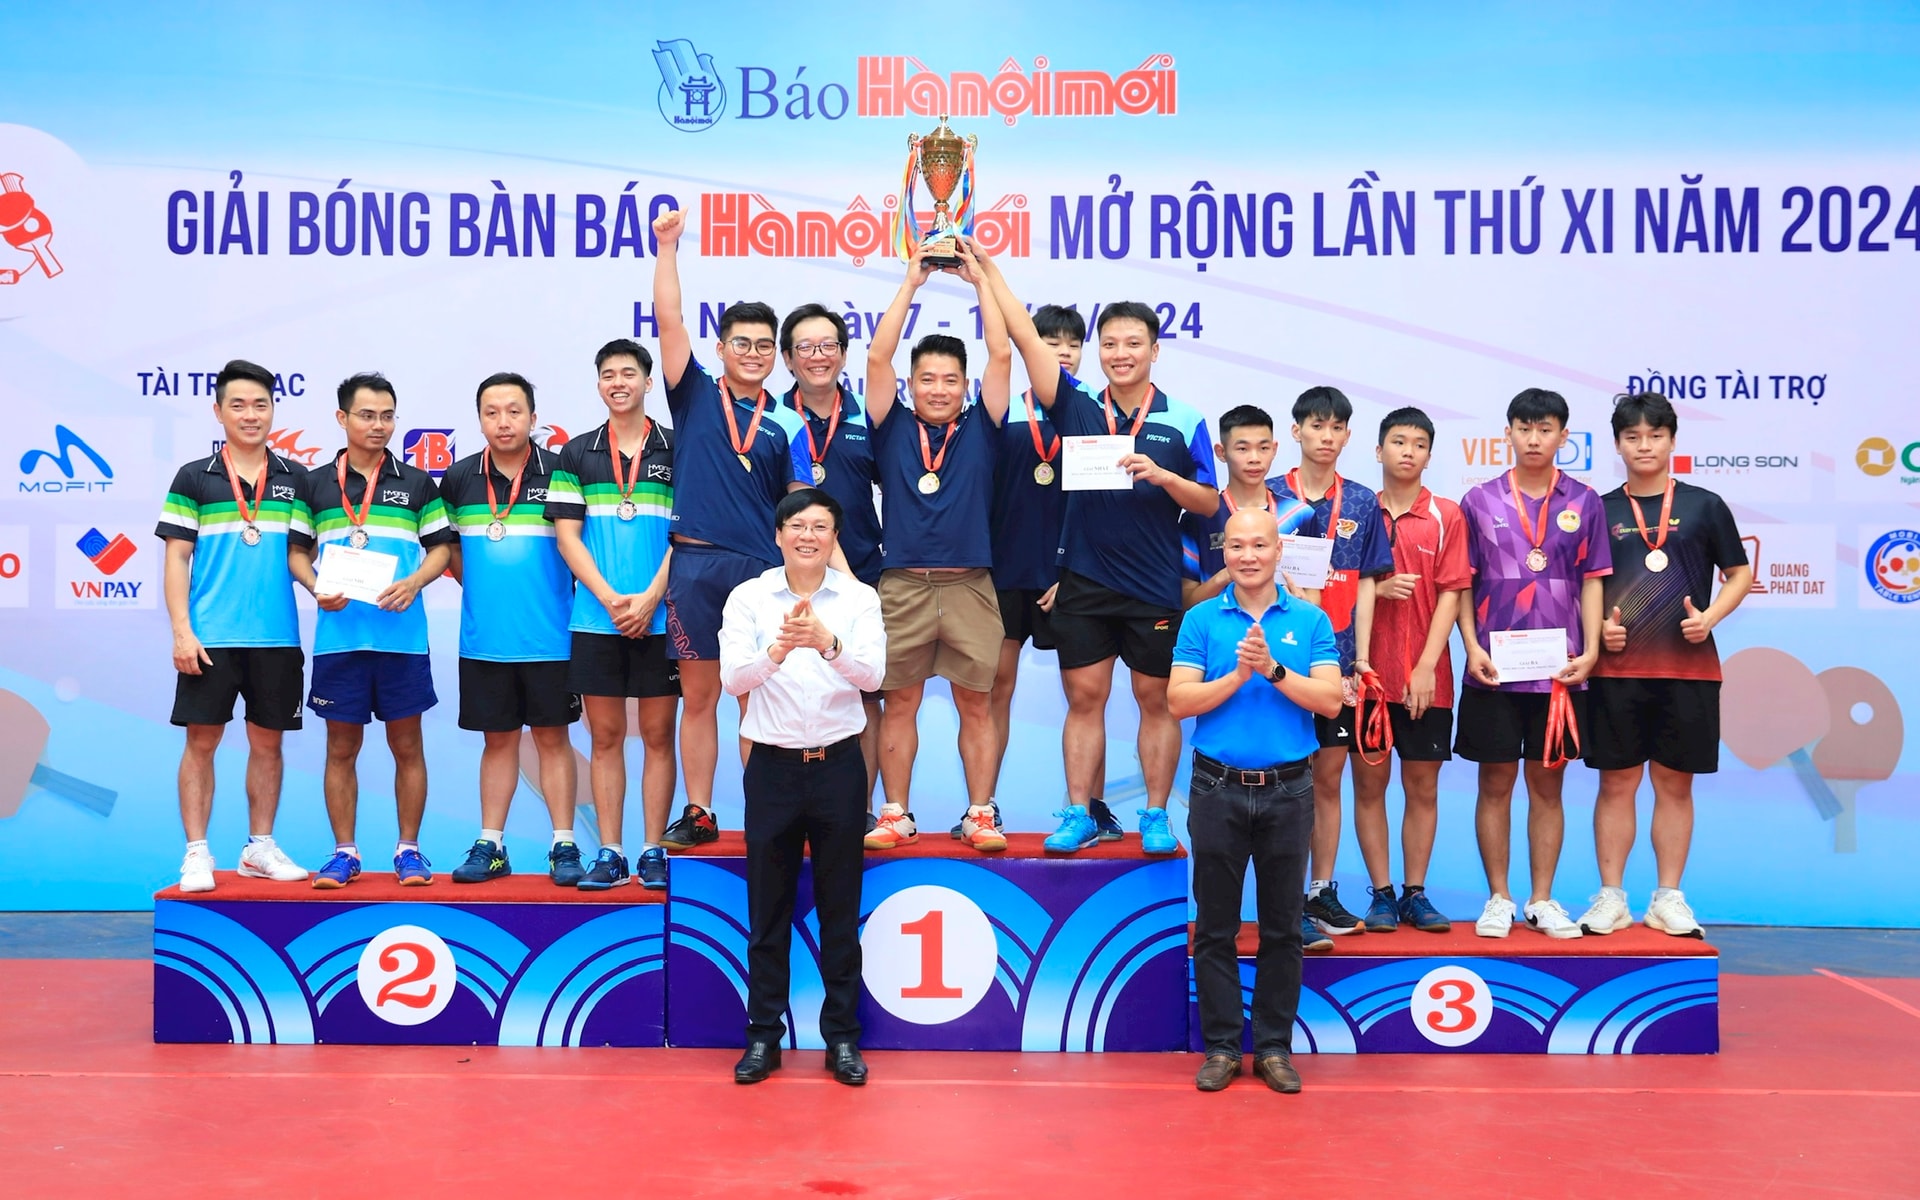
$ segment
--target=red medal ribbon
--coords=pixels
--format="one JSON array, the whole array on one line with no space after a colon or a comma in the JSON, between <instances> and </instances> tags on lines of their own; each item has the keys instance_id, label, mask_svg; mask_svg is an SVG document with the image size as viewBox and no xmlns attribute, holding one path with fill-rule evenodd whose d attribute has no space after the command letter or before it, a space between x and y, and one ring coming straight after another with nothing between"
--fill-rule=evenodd
<instances>
[{"instance_id":1,"label":"red medal ribbon","mask_svg":"<svg viewBox=\"0 0 1920 1200\"><path fill-rule=\"evenodd\" d=\"M1579 734L1572 708L1569 692L1565 684L1557 680L1552 685L1548 708L1542 766L1549 770L1561 767L1581 754ZM1566 753L1566 745L1570 741L1572 746L1571 754Z\"/></svg>"},{"instance_id":2,"label":"red medal ribbon","mask_svg":"<svg viewBox=\"0 0 1920 1200\"><path fill-rule=\"evenodd\" d=\"M1033 394L1030 389L1025 394L1028 410L1027 421L1036 454L1042 462L1051 463L1060 450L1061 436L1056 432L1050 447L1043 445L1042 437L1038 427L1038 414L1033 401ZM1109 415L1110 432L1113 423Z\"/></svg>"},{"instance_id":3,"label":"red medal ribbon","mask_svg":"<svg viewBox=\"0 0 1920 1200\"><path fill-rule=\"evenodd\" d=\"M936 458L932 452L926 422L916 417L916 424L918 429L921 455L925 469L929 472L937 475L952 444L954 431L957 426L957 419L944 426L945 433L939 454Z\"/></svg>"},{"instance_id":4,"label":"red medal ribbon","mask_svg":"<svg viewBox=\"0 0 1920 1200\"><path fill-rule=\"evenodd\" d=\"M626 477L621 465L617 436L611 420L606 424L613 476L622 503L628 502L637 485L641 473L645 447L650 439L652 423L650 418L645 418L639 451L632 455L633 463L631 478ZM489 502L491 508L492 496L491 481L489 477ZM756 413L754 425L758 424L760 414ZM516 474L515 485L516 490L520 479Z\"/></svg>"},{"instance_id":5,"label":"red medal ribbon","mask_svg":"<svg viewBox=\"0 0 1920 1200\"><path fill-rule=\"evenodd\" d=\"M1339 520L1342 506L1343 484L1342 478L1336 474L1333 485L1327 494L1331 499L1330 513L1326 528L1326 538L1337 539ZM1288 486L1296 498L1311 505L1315 503L1305 495L1301 484L1299 467L1290 468L1285 478Z\"/></svg>"},{"instance_id":6,"label":"red medal ribbon","mask_svg":"<svg viewBox=\"0 0 1920 1200\"><path fill-rule=\"evenodd\" d=\"M1650 551L1661 550L1670 531L1669 521L1671 516L1676 488L1674 479L1670 475L1665 488L1658 525L1657 538L1650 536L1640 504L1630 493L1625 493L1634 515L1640 535Z\"/></svg>"},{"instance_id":7,"label":"red medal ribbon","mask_svg":"<svg viewBox=\"0 0 1920 1200\"><path fill-rule=\"evenodd\" d=\"M837 387L833 405L824 439L816 446L808 411L804 408L797 384L793 396L793 404L796 414L800 416L806 433L810 457L813 463L822 464L842 416L843 397Z\"/></svg>"},{"instance_id":8,"label":"red medal ribbon","mask_svg":"<svg viewBox=\"0 0 1920 1200\"><path fill-rule=\"evenodd\" d=\"M1356 680L1359 723L1356 733L1356 746L1362 762L1368 765L1381 765L1387 761L1393 746L1392 726L1383 682L1375 671L1368 669L1359 673Z\"/></svg>"},{"instance_id":9,"label":"red medal ribbon","mask_svg":"<svg viewBox=\"0 0 1920 1200\"><path fill-rule=\"evenodd\" d=\"M768 398L765 390L761 389L755 403L755 410L743 443L733 410L734 400L724 379L718 384L731 443L737 455L744 457L748 455L755 440L764 414Z\"/></svg>"},{"instance_id":10,"label":"red medal ribbon","mask_svg":"<svg viewBox=\"0 0 1920 1200\"><path fill-rule=\"evenodd\" d=\"M1154 391L1150 386L1148 393L1142 400L1133 415L1129 432L1131 436L1137 438L1152 407ZM1111 385L1102 391L1102 405L1110 435L1117 435L1118 431L1115 409L1111 400ZM1036 440L1038 435L1036 430L1035 434Z\"/></svg>"},{"instance_id":11,"label":"red medal ribbon","mask_svg":"<svg viewBox=\"0 0 1920 1200\"><path fill-rule=\"evenodd\" d=\"M1237 507L1229 492L1224 489L1221 493L1222 502L1226 508L1229 518L1237 512ZM1277 499L1270 489L1266 491L1267 504L1266 511L1278 514L1278 508Z\"/></svg>"},{"instance_id":12,"label":"red medal ribbon","mask_svg":"<svg viewBox=\"0 0 1920 1200\"><path fill-rule=\"evenodd\" d=\"M1529 541L1531 548L1544 552L1543 545L1547 532L1551 499L1560 477L1560 471L1556 466L1547 493L1542 498L1537 531L1525 511L1524 500L1515 480L1515 472L1510 469L1506 476L1509 487L1510 497L1518 516L1521 529Z\"/></svg>"},{"instance_id":13,"label":"red medal ribbon","mask_svg":"<svg viewBox=\"0 0 1920 1200\"><path fill-rule=\"evenodd\" d=\"M351 524L358 529L367 523L380 469L376 467L375 478L366 482L361 505L357 513L348 499L346 489L348 453L343 451L336 461L337 479L341 497L341 504Z\"/></svg>"},{"instance_id":14,"label":"red medal ribbon","mask_svg":"<svg viewBox=\"0 0 1920 1200\"><path fill-rule=\"evenodd\" d=\"M263 495L268 471L268 462L264 454L261 467L253 485L254 507L250 512L243 498L241 485L228 447L223 445L221 452L221 458L226 469L236 506L244 524L255 525Z\"/></svg>"},{"instance_id":15,"label":"red medal ribbon","mask_svg":"<svg viewBox=\"0 0 1920 1200\"><path fill-rule=\"evenodd\" d=\"M490 457L490 447L483 448L481 467L486 486L487 499L491 520L502 523L510 513L519 492L526 464L533 454L533 448L529 445L526 456L511 482L504 511L496 506L496 497L492 481L492 461ZM615 463L616 481L619 476L617 453ZM611 425L608 426L611 441Z\"/></svg>"}]
</instances>

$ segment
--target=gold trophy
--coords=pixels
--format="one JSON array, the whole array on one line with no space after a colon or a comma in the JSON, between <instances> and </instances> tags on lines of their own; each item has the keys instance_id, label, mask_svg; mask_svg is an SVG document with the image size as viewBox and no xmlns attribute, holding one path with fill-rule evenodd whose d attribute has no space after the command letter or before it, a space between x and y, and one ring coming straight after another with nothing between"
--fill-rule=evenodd
<instances>
[{"instance_id":1,"label":"gold trophy","mask_svg":"<svg viewBox=\"0 0 1920 1200\"><path fill-rule=\"evenodd\" d=\"M972 234L974 210L975 176L974 157L978 141L976 135L959 136L949 126L943 115L935 129L927 135L911 134L896 229L895 248L903 260L911 260L916 249L924 246L926 261L936 268L958 266L956 238ZM923 179L935 203L932 229L922 231L914 204L916 177Z\"/></svg>"}]
</instances>

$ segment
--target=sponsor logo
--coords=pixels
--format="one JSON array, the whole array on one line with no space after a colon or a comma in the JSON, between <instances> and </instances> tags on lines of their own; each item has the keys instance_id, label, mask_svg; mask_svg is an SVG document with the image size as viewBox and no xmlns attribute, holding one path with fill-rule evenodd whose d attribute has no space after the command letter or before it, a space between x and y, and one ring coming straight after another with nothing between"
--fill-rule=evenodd
<instances>
[{"instance_id":1,"label":"sponsor logo","mask_svg":"<svg viewBox=\"0 0 1920 1200\"><path fill-rule=\"evenodd\" d=\"M1298 644L1294 631L1288 630L1284 634L1280 640L1281 644L1292 646L1297 646Z\"/></svg>"},{"instance_id":2,"label":"sponsor logo","mask_svg":"<svg viewBox=\"0 0 1920 1200\"><path fill-rule=\"evenodd\" d=\"M291 462L310 467L318 465L323 452L319 446L303 446L299 443L304 437L304 430L275 430L267 437L266 448ZM212 453L219 454L227 445L226 439L213 439L211 443Z\"/></svg>"},{"instance_id":3,"label":"sponsor logo","mask_svg":"<svg viewBox=\"0 0 1920 1200\"><path fill-rule=\"evenodd\" d=\"M64 609L95 608L152 608L155 604L150 576L154 555L141 553L139 546L120 531L109 535L94 527L62 526L57 529L59 555L56 607Z\"/></svg>"},{"instance_id":4,"label":"sponsor logo","mask_svg":"<svg viewBox=\"0 0 1920 1200\"><path fill-rule=\"evenodd\" d=\"M548 497L548 489L541 487L530 487L526 489L527 502L544 504Z\"/></svg>"},{"instance_id":5,"label":"sponsor logo","mask_svg":"<svg viewBox=\"0 0 1920 1200\"><path fill-rule=\"evenodd\" d=\"M403 441L403 456L407 462L426 472L435 479L441 478L454 461L456 456L453 430L444 428L423 428L406 431Z\"/></svg>"},{"instance_id":6,"label":"sponsor logo","mask_svg":"<svg viewBox=\"0 0 1920 1200\"><path fill-rule=\"evenodd\" d=\"M1564 471L1577 472L1590 472L1593 467L1593 434L1585 431L1570 431L1565 442L1556 454L1555 466Z\"/></svg>"},{"instance_id":7,"label":"sponsor logo","mask_svg":"<svg viewBox=\"0 0 1920 1200\"><path fill-rule=\"evenodd\" d=\"M1741 538L1754 578L1746 605L1757 608L1830 609L1836 606L1834 581L1837 577L1835 526L1825 524L1765 524ZM1875 531L1864 531L1859 545L1869 544ZM1629 527L1629 536L1639 536Z\"/></svg>"},{"instance_id":8,"label":"sponsor logo","mask_svg":"<svg viewBox=\"0 0 1920 1200\"><path fill-rule=\"evenodd\" d=\"M531 440L543 450L558 452L571 438L569 432L559 425L541 425L535 430Z\"/></svg>"},{"instance_id":9,"label":"sponsor logo","mask_svg":"<svg viewBox=\"0 0 1920 1200\"><path fill-rule=\"evenodd\" d=\"M1517 465L1511 442L1504 436L1461 438L1462 457L1466 468L1479 468L1485 473L1471 476L1462 481L1470 483L1482 482L1493 474ZM1560 470L1573 473L1585 473L1593 471L1593 434L1588 431L1569 431L1565 442L1556 453L1555 464Z\"/></svg>"},{"instance_id":10,"label":"sponsor logo","mask_svg":"<svg viewBox=\"0 0 1920 1200\"><path fill-rule=\"evenodd\" d=\"M1017 59L1008 56L992 76L976 71L935 72L918 58L909 56L861 56L858 61L857 115L886 118L905 116L975 118L998 114L1009 127L1020 117L1079 117L1177 114L1178 78L1173 55L1160 53L1151 55L1135 68L1117 74L1096 70L1058 70L1046 56L1035 56L1032 71L1024 71Z\"/></svg>"},{"instance_id":11,"label":"sponsor logo","mask_svg":"<svg viewBox=\"0 0 1920 1200\"><path fill-rule=\"evenodd\" d=\"M31 449L22 455L19 464L21 475L31 477L21 480L17 486L20 493L61 494L72 492L107 492L115 476L113 469L105 458L66 426L56 424L53 430L55 449Z\"/></svg>"},{"instance_id":12,"label":"sponsor logo","mask_svg":"<svg viewBox=\"0 0 1920 1200\"><path fill-rule=\"evenodd\" d=\"M1900 483L1909 484L1920 483L1920 440L1899 446L1887 439L1875 436L1863 440L1857 448L1855 458L1857 468L1868 476L1878 478L1900 471Z\"/></svg>"},{"instance_id":13,"label":"sponsor logo","mask_svg":"<svg viewBox=\"0 0 1920 1200\"><path fill-rule=\"evenodd\" d=\"M702 193L700 253L707 257L848 258L859 267L876 253L885 259L892 242L898 199L889 195L883 202L883 211L876 213L862 196L856 196L842 213L815 210L781 211L760 193ZM1007 194L991 207L974 213L973 235L991 255L1022 258L1031 254L1031 219L1025 194ZM930 226L934 213L916 211L922 227Z\"/></svg>"},{"instance_id":14,"label":"sponsor logo","mask_svg":"<svg viewBox=\"0 0 1920 1200\"><path fill-rule=\"evenodd\" d=\"M1337 523L1336 530L1337 536L1341 538L1352 538L1357 531L1359 525L1355 520L1344 518Z\"/></svg>"},{"instance_id":15,"label":"sponsor logo","mask_svg":"<svg viewBox=\"0 0 1920 1200\"><path fill-rule=\"evenodd\" d=\"M0 237L8 246L29 256L28 262L13 258L13 265L0 269L0 285L16 285L37 272L50 280L64 271L50 246L53 230L51 221L25 189L25 179L20 173L0 171Z\"/></svg>"},{"instance_id":16,"label":"sponsor logo","mask_svg":"<svg viewBox=\"0 0 1920 1200\"><path fill-rule=\"evenodd\" d=\"M0 608L24 608L30 603L29 584L29 532L26 526L0 526Z\"/></svg>"},{"instance_id":17,"label":"sponsor logo","mask_svg":"<svg viewBox=\"0 0 1920 1200\"><path fill-rule=\"evenodd\" d=\"M673 469L671 465L657 464L647 464L646 469L646 478L651 481L671 482L673 477Z\"/></svg>"},{"instance_id":18,"label":"sponsor logo","mask_svg":"<svg viewBox=\"0 0 1920 1200\"><path fill-rule=\"evenodd\" d=\"M1881 598L1895 603L1904 604L1920 601L1920 531L1909 529L1896 529L1885 533L1874 540L1864 557L1863 565L1868 584Z\"/></svg>"},{"instance_id":19,"label":"sponsor logo","mask_svg":"<svg viewBox=\"0 0 1920 1200\"><path fill-rule=\"evenodd\" d=\"M1157 621L1153 627L1155 632L1164 632L1170 630L1170 619L1162 619Z\"/></svg>"},{"instance_id":20,"label":"sponsor logo","mask_svg":"<svg viewBox=\"0 0 1920 1200\"><path fill-rule=\"evenodd\" d=\"M1800 465L1798 456L1735 454L1681 455L1676 453L1671 460L1671 472L1675 475L1728 476L1744 475L1763 470L1796 470Z\"/></svg>"},{"instance_id":21,"label":"sponsor logo","mask_svg":"<svg viewBox=\"0 0 1920 1200\"><path fill-rule=\"evenodd\" d=\"M410 502L410 492L404 490L382 489L379 502L383 505L390 505L407 506Z\"/></svg>"},{"instance_id":22,"label":"sponsor logo","mask_svg":"<svg viewBox=\"0 0 1920 1200\"><path fill-rule=\"evenodd\" d=\"M112 576L137 552L137 546L123 534L117 532L110 540L96 528L90 528L75 544L81 552L103 575Z\"/></svg>"},{"instance_id":23,"label":"sponsor logo","mask_svg":"<svg viewBox=\"0 0 1920 1200\"><path fill-rule=\"evenodd\" d=\"M661 83L657 93L657 105L662 118L672 127L684 132L699 132L710 128L725 117L728 95L713 57L699 52L688 39L658 40L652 53L661 77Z\"/></svg>"},{"instance_id":24,"label":"sponsor logo","mask_svg":"<svg viewBox=\"0 0 1920 1200\"><path fill-rule=\"evenodd\" d=\"M296 490L292 485L276 484L270 487L270 498L277 501L294 501L296 497Z\"/></svg>"},{"instance_id":25,"label":"sponsor logo","mask_svg":"<svg viewBox=\"0 0 1920 1200\"><path fill-rule=\"evenodd\" d=\"M1570 534L1578 532L1581 525L1581 519L1579 513L1570 507L1561 510L1556 519L1557 524L1562 531Z\"/></svg>"}]
</instances>

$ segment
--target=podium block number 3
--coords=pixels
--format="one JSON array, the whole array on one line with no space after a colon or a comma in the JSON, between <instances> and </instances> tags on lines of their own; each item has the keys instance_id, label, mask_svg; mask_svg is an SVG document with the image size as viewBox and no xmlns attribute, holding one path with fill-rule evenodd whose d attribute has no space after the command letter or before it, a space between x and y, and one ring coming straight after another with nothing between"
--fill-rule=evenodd
<instances>
[{"instance_id":1,"label":"podium block number 3","mask_svg":"<svg viewBox=\"0 0 1920 1200\"><path fill-rule=\"evenodd\" d=\"M370 940L360 956L357 975L358 990L369 1011L382 1020L395 1025L410 1026L426 1023L444 1011L452 998L455 985L455 959L451 949L438 935L420 926L404 925L389 928Z\"/></svg>"},{"instance_id":2,"label":"podium block number 3","mask_svg":"<svg viewBox=\"0 0 1920 1200\"><path fill-rule=\"evenodd\" d=\"M1492 992L1483 978L1469 968L1454 963L1431 970L1415 985L1410 1001L1410 1014L1419 1033L1429 1041L1443 1047L1464 1046L1476 1040L1486 1031L1493 1009Z\"/></svg>"},{"instance_id":3,"label":"podium block number 3","mask_svg":"<svg viewBox=\"0 0 1920 1200\"><path fill-rule=\"evenodd\" d=\"M861 938L864 958L863 980L869 993L888 1013L914 1024L937 1025L956 1020L972 1010L992 987L998 956L996 937L985 913L972 899L950 888L918 884L883 899L868 916Z\"/></svg>"}]
</instances>

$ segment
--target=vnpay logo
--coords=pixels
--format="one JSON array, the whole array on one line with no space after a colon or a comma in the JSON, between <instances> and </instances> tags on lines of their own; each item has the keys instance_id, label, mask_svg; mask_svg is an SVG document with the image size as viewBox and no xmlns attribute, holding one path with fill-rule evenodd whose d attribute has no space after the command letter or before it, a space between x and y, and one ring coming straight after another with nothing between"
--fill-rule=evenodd
<instances>
[{"instance_id":1,"label":"vnpay logo","mask_svg":"<svg viewBox=\"0 0 1920 1200\"><path fill-rule=\"evenodd\" d=\"M112 576L137 552L137 546L123 534L117 533L110 540L96 528L89 528L86 533L75 545L103 575Z\"/></svg>"},{"instance_id":2,"label":"vnpay logo","mask_svg":"<svg viewBox=\"0 0 1920 1200\"><path fill-rule=\"evenodd\" d=\"M60 494L70 492L106 492L110 487L115 473L107 460L66 426L56 424L53 431L55 450L31 449L21 456L19 468L22 475L35 477L18 482L18 492L25 493ZM49 463L62 477L39 477L42 466ZM77 477L89 461L98 479Z\"/></svg>"},{"instance_id":3,"label":"vnpay logo","mask_svg":"<svg viewBox=\"0 0 1920 1200\"><path fill-rule=\"evenodd\" d=\"M441 478L455 460L455 445L452 428L425 428L408 430L403 439L403 456L409 463L426 472L435 479Z\"/></svg>"},{"instance_id":4,"label":"vnpay logo","mask_svg":"<svg viewBox=\"0 0 1920 1200\"><path fill-rule=\"evenodd\" d=\"M1859 470L1871 477L1885 476L1899 468L1903 472L1900 482L1908 484L1920 483L1920 441L1911 442L1902 447L1897 447L1889 440L1876 436L1861 441L1856 451L1856 464Z\"/></svg>"},{"instance_id":5,"label":"vnpay logo","mask_svg":"<svg viewBox=\"0 0 1920 1200\"><path fill-rule=\"evenodd\" d=\"M705 131L722 119L726 112L728 96L712 56L698 52L691 41L685 39L659 40L653 53L662 81L657 93L657 105L664 120L673 128L686 132Z\"/></svg>"},{"instance_id":6,"label":"vnpay logo","mask_svg":"<svg viewBox=\"0 0 1920 1200\"><path fill-rule=\"evenodd\" d=\"M1885 533L1874 541L1865 556L1864 568L1868 585L1885 600L1902 604L1920 601L1920 531L1900 529Z\"/></svg>"}]
</instances>

